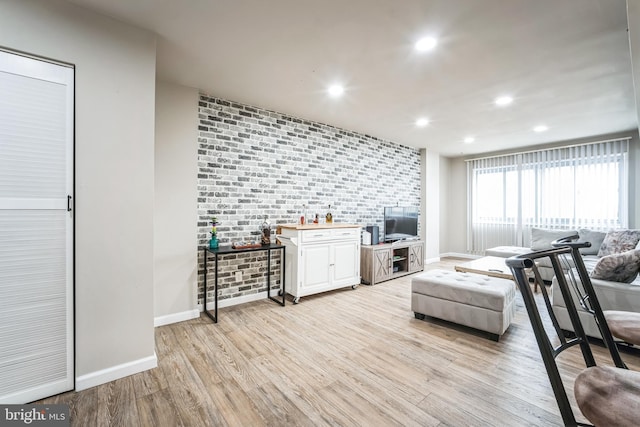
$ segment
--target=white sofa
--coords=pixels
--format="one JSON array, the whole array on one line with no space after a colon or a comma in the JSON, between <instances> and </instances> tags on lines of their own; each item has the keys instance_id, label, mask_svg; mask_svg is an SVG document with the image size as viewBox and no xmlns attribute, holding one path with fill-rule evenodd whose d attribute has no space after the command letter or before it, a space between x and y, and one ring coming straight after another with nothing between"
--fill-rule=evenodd
<instances>
[{"instance_id":1,"label":"white sofa","mask_svg":"<svg viewBox=\"0 0 640 427\"><path fill-rule=\"evenodd\" d=\"M626 264L619 266L632 270L635 264L636 273L640 268L640 240L629 249L629 241L626 247L618 252L611 252L612 246L610 241L615 240L615 234L623 230L614 230L608 237L606 232L600 232L584 229L580 229L577 233L580 237L579 241L588 241L593 245L589 248L580 249L586 269L591 274L591 281L601 306L603 310L612 310L640 312L640 276L636 276L631 283L613 280L606 280L598 277L608 277L602 271L603 261L594 276L594 270L603 257L609 254L616 256L629 255L631 265ZM507 256L545 249L544 244L545 240L551 241L574 234L574 230L554 230L532 229L532 245L536 243L536 248L527 248L509 247L512 253L507 250L501 252L498 247L487 251L487 255L502 256ZM539 270L544 279L552 282L551 290L552 308L562 329L569 331L573 330L562 295L557 288L557 283L553 269L549 263L541 265ZM582 309L572 288L572 294L584 328L587 335L598 338L602 338L592 315ZM640 237L640 230L624 230L631 233ZM574 278L579 278L574 269ZM606 249L601 251L603 243Z\"/></svg>"},{"instance_id":2,"label":"white sofa","mask_svg":"<svg viewBox=\"0 0 640 427\"><path fill-rule=\"evenodd\" d=\"M578 230L552 230L537 228L532 228L531 233L531 247L505 246L501 246L490 248L485 251L485 256L494 256L507 258L513 256L529 253L534 251L550 249L552 242L558 239L571 236L578 234ZM551 282L555 274L552 265L548 259L542 259L538 264L538 269L542 279L547 282Z\"/></svg>"}]
</instances>

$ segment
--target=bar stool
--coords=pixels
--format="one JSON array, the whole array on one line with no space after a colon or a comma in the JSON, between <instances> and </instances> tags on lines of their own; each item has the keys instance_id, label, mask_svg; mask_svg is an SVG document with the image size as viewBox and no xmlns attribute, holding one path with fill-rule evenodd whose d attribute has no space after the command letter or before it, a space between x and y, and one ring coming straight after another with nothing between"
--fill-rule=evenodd
<instances>
[{"instance_id":1,"label":"bar stool","mask_svg":"<svg viewBox=\"0 0 640 427\"><path fill-rule=\"evenodd\" d=\"M610 426L625 427L640 426L640 372L632 371L620 368L601 366L594 366L583 370L576 378L574 384L574 396L583 415L596 426Z\"/></svg>"},{"instance_id":2,"label":"bar stool","mask_svg":"<svg viewBox=\"0 0 640 427\"><path fill-rule=\"evenodd\" d=\"M630 344L640 345L640 313L608 310L603 312L612 335Z\"/></svg>"},{"instance_id":3,"label":"bar stool","mask_svg":"<svg viewBox=\"0 0 640 427\"><path fill-rule=\"evenodd\" d=\"M590 367L579 374L574 383L574 393L581 412L592 422L596 425L640 425L640 373L607 367ZM603 313L612 335L630 344L640 345L640 313L617 311L604 311ZM613 406L611 402L615 402Z\"/></svg>"},{"instance_id":4,"label":"bar stool","mask_svg":"<svg viewBox=\"0 0 640 427\"><path fill-rule=\"evenodd\" d=\"M510 268L521 293L544 364L565 426L581 426L590 425L577 422L565 390L555 358L564 351L576 345L580 347L586 367L576 378L574 385L574 396L583 415L597 426L640 426L640 373L628 370L621 358L604 314L601 308L579 251L580 247L589 247L589 243L572 242L578 237L574 236L566 240L554 242L553 249L515 256L507 259L506 263ZM541 279L535 260L549 257L555 273L559 291L564 299L568 314L576 336L569 339L565 337L553 311L549 297L544 286L541 289L547 311L560 344L554 345L543 323L525 269L531 269L537 282ZM578 293L578 302L585 309L593 314L611 358L616 367L597 366L569 287L570 280L574 291ZM561 265L574 264L579 277L580 287L572 270L565 271Z\"/></svg>"}]
</instances>

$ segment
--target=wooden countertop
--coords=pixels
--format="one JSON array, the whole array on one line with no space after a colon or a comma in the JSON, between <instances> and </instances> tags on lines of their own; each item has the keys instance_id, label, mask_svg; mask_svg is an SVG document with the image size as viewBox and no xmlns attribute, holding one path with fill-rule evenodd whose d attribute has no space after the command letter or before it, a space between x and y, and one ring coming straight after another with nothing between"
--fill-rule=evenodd
<instances>
[{"instance_id":1,"label":"wooden countertop","mask_svg":"<svg viewBox=\"0 0 640 427\"><path fill-rule=\"evenodd\" d=\"M284 229L305 230L328 229L351 228L360 228L363 226L355 224L337 223L328 224L324 223L312 224L314 223L302 225L298 224L282 224L277 226Z\"/></svg>"}]
</instances>

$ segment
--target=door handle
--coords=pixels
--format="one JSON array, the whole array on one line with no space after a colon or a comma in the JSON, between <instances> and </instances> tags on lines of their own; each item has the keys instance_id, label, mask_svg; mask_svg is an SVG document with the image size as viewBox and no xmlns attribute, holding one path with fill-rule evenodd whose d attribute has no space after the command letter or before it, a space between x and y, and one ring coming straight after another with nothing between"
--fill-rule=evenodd
<instances>
[{"instance_id":1,"label":"door handle","mask_svg":"<svg viewBox=\"0 0 640 427\"><path fill-rule=\"evenodd\" d=\"M72 211L72 197L73 196L69 195L67 197L67 210L68 212Z\"/></svg>"}]
</instances>

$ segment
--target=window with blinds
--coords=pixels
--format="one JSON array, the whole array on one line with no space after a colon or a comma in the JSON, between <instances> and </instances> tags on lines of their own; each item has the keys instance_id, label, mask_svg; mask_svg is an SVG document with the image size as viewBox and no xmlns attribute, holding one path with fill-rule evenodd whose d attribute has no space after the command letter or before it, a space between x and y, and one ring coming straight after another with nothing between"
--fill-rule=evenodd
<instances>
[{"instance_id":1,"label":"window with blinds","mask_svg":"<svg viewBox=\"0 0 640 427\"><path fill-rule=\"evenodd\" d=\"M468 176L468 241L467 250L471 253L481 254L488 248L501 245L530 246L530 228L571 229L588 228L598 230L605 230L628 227L628 161L629 139L615 140L471 160L467 162Z\"/></svg>"}]
</instances>

